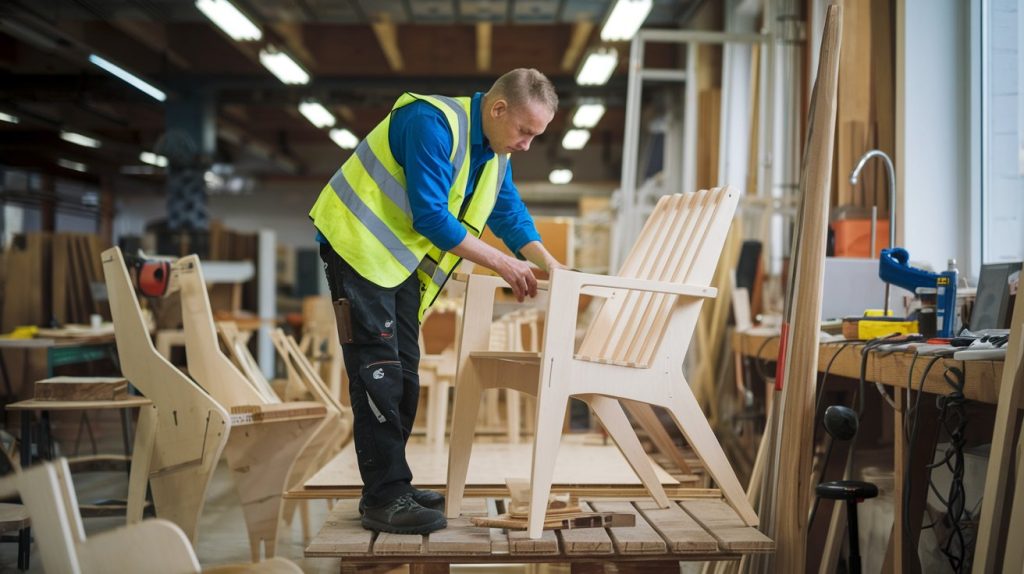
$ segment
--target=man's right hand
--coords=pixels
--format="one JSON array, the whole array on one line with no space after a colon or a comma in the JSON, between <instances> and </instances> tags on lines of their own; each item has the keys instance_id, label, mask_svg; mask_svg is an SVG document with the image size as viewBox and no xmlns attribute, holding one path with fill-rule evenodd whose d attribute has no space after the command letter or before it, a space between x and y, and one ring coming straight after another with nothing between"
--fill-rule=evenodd
<instances>
[{"instance_id":1,"label":"man's right hand","mask_svg":"<svg viewBox=\"0 0 1024 574\"><path fill-rule=\"evenodd\" d=\"M511 287L517 302L523 302L526 296L535 297L537 292L537 281L528 263L505 254L468 233L460 244L451 249L451 253L497 272Z\"/></svg>"},{"instance_id":2,"label":"man's right hand","mask_svg":"<svg viewBox=\"0 0 1024 574\"><path fill-rule=\"evenodd\" d=\"M493 269L511 286L514 296L518 302L522 303L527 295L532 298L536 296L537 292L537 280L533 273L531 266L525 262L509 256L502 254L502 258Z\"/></svg>"}]
</instances>

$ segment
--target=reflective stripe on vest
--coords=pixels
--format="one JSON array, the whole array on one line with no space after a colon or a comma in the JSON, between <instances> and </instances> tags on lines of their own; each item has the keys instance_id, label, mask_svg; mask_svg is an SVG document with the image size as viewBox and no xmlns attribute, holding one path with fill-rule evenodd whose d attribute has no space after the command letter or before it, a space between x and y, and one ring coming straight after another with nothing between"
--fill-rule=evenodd
<instances>
[{"instance_id":1,"label":"reflective stripe on vest","mask_svg":"<svg viewBox=\"0 0 1024 574\"><path fill-rule=\"evenodd\" d=\"M421 286L420 318L433 301L460 259L449 253L442 252L414 229L403 170L391 153L388 136L390 113L367 136L324 188L310 212L311 219L335 250L363 277L385 288L395 287L417 271ZM392 109L397 109L416 101L425 101L443 112L452 133L452 151L449 157L455 176L449 192L448 210L475 236L479 237L494 206L507 166L508 154L497 155L484 166L469 204L464 207L469 168L467 151L471 130L469 114L472 99L408 94L401 96Z\"/></svg>"}]
</instances>

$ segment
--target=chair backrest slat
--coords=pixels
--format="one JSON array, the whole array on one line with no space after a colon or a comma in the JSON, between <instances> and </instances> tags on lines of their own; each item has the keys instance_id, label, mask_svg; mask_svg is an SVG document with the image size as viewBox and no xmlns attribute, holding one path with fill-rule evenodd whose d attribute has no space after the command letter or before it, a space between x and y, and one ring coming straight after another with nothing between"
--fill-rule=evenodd
<instances>
[{"instance_id":1,"label":"chair backrest slat","mask_svg":"<svg viewBox=\"0 0 1024 574\"><path fill-rule=\"evenodd\" d=\"M658 235L663 229L673 201L678 199L674 196L664 196L660 198L619 271L618 276L635 277L646 254ZM612 332L614 323L624 302L617 292L617 297L606 299L595 316L580 346L579 354L586 357L595 357L603 353L608 334Z\"/></svg>"},{"instance_id":2,"label":"chair backrest slat","mask_svg":"<svg viewBox=\"0 0 1024 574\"><path fill-rule=\"evenodd\" d=\"M681 200L677 205L670 219L671 225L663 240L651 250L658 262L657 267L639 278L663 281L679 281L675 275L687 256L692 243L695 227L694 223L707 200L708 192L703 191L696 193L684 193ZM648 328L651 323L650 310L654 301L659 301L665 295L646 292L630 292L629 296L635 300L636 304L627 314L630 321L629 328L625 330L620 344L614 345L615 352L611 359L617 362L631 364L636 360L630 357L630 353L633 348L641 346L648 340L658 335Z\"/></svg>"},{"instance_id":3,"label":"chair backrest slat","mask_svg":"<svg viewBox=\"0 0 1024 574\"><path fill-rule=\"evenodd\" d=\"M728 187L666 196L660 199L620 271L619 276L704 286L709 285L736 207L739 194ZM614 297L606 299L590 326L580 348L579 355L587 359L640 366L649 366L668 326L668 319L679 298L673 295L629 291L615 293Z\"/></svg>"}]
</instances>

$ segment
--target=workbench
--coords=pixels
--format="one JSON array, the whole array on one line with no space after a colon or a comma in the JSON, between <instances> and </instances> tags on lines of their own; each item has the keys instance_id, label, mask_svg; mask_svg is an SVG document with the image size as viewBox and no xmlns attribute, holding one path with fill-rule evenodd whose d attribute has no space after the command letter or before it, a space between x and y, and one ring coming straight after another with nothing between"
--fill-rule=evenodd
<instances>
[{"instance_id":1,"label":"workbench","mask_svg":"<svg viewBox=\"0 0 1024 574\"><path fill-rule=\"evenodd\" d=\"M470 516L496 516L503 507L505 500L492 498L468 498L464 500L463 516L449 520L447 528L425 536L377 533L361 528L356 500L343 500L330 512L324 527L305 550L305 557L341 557L341 572L356 572L367 565L410 564L410 572L447 572L449 564L570 563L572 572L602 572L604 563L614 563L622 571L622 565L637 564L637 570L652 572L678 571L679 561L737 560L745 554L771 552L775 544L755 528L746 526L734 510L718 497L675 500L669 508L660 510L651 499L583 500L581 506L594 511L631 513L635 515L636 526L545 531L540 539L528 539L525 532L473 526L469 521Z\"/></svg>"},{"instance_id":2,"label":"workbench","mask_svg":"<svg viewBox=\"0 0 1024 574\"><path fill-rule=\"evenodd\" d=\"M959 361L949 358L938 359L922 382L922 377L932 357L920 355L915 362L913 351L878 352L869 350L865 371L865 381L893 388L892 397L895 404L893 419L895 429L903 429L907 409L905 389L912 385L912 391L947 396L953 389L942 375L947 367L956 367L963 371L963 393L968 400L995 405L998 400L1004 362L991 360ZM927 491L922 482L928 479L926 465L931 463L936 441L934 437L938 422L929 417L921 417L921 436L926 438L910 453L906 441L898 439L904 434L897 430L893 444L894 524L902 524L904 491L911 486L909 513L911 524L919 525L925 505ZM861 378L861 344L848 344L843 349L844 341L821 343L818 358L818 374L827 372L829 377ZM765 362L767 370L773 376L779 345L779 336L758 330L754 332L733 333L732 344L738 367L742 357L755 358ZM911 572L919 570L916 551L920 529L905 532L900 528L894 528L885 561L897 572ZM904 476L908 468L910 472L910 483L905 485Z\"/></svg>"},{"instance_id":3,"label":"workbench","mask_svg":"<svg viewBox=\"0 0 1024 574\"><path fill-rule=\"evenodd\" d=\"M116 362L116 346L114 334L110 333L98 336L59 338L40 337L23 339L9 338L0 338L0 373L3 377L7 395L10 399L26 382L48 378L54 375L54 370L59 367L107 359ZM23 351L27 354L36 351L44 351L46 355L45 371L37 373L30 372L30 363L27 359L23 362L18 385L14 385L3 355L4 350Z\"/></svg>"}]
</instances>

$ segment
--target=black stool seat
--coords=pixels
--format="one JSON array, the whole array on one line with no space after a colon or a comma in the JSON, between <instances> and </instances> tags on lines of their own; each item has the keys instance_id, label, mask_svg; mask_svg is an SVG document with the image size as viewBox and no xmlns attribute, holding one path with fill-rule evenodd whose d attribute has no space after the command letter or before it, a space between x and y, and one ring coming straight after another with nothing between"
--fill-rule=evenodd
<instances>
[{"instance_id":1,"label":"black stool seat","mask_svg":"<svg viewBox=\"0 0 1024 574\"><path fill-rule=\"evenodd\" d=\"M820 497L825 499L850 501L851 500L859 500L873 498L878 495L878 488L873 484L861 481L845 480L839 480L821 483L816 486L816 494Z\"/></svg>"}]
</instances>

